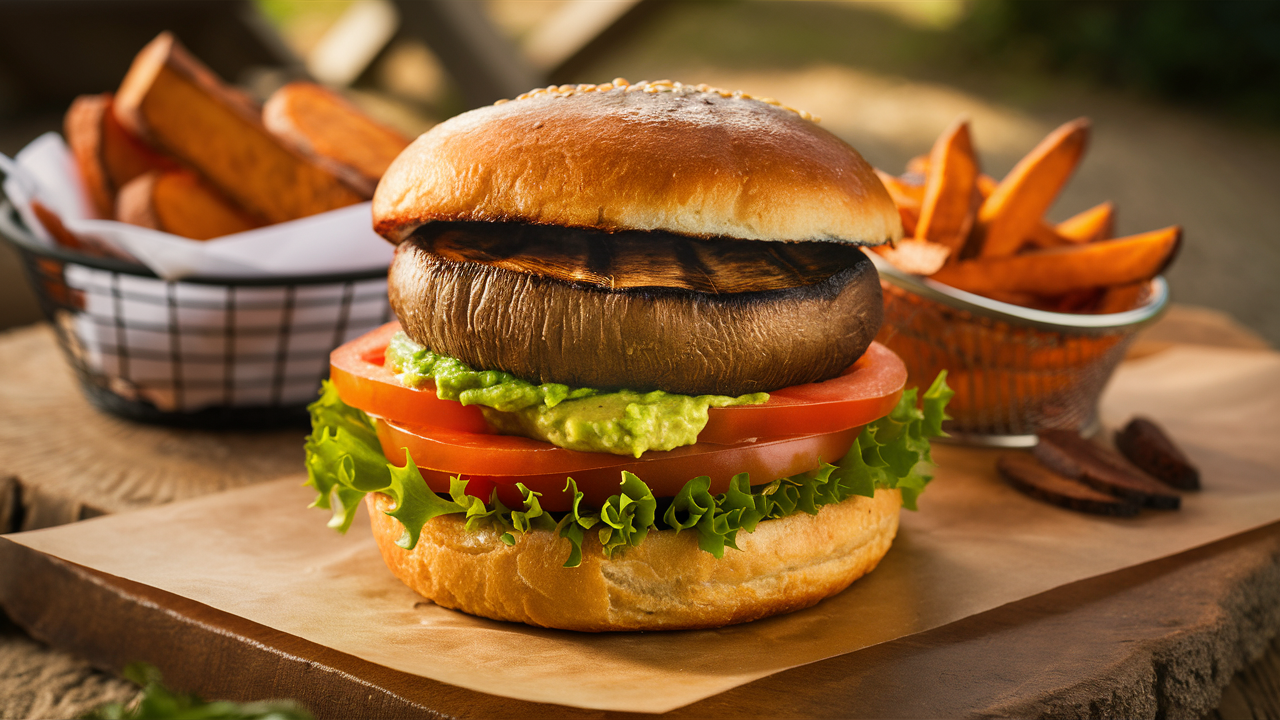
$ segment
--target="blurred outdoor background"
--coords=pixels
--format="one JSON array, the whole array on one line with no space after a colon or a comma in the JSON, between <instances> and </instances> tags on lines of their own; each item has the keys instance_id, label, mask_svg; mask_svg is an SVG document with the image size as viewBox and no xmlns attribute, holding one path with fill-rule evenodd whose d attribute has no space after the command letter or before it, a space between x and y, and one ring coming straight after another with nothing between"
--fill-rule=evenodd
<instances>
[{"instance_id":1,"label":"blurred outdoor background","mask_svg":"<svg viewBox=\"0 0 1280 720\"><path fill-rule=\"evenodd\" d=\"M162 29L169 29L217 72L261 98L288 80L308 76L334 86L384 122L415 135L453 114L548 83L604 82L620 76L635 81L666 78L742 90L810 111L882 169L899 174L910 157L927 152L938 133L960 114L969 116L985 171L999 178L1053 127L1081 115L1093 118L1093 140L1082 166L1049 215L1056 221L1108 199L1117 204L1119 235L1180 224L1187 241L1169 276L1175 300L1226 312L1276 346L1280 340L1280 2L1253 0L916 0L911 2L716 0L400 0L185 0L0 0L0 152L11 155L42 132L60 129L62 113L75 95L115 89L135 52ZM0 247L0 328L38 320L37 307L10 247Z\"/></svg>"}]
</instances>

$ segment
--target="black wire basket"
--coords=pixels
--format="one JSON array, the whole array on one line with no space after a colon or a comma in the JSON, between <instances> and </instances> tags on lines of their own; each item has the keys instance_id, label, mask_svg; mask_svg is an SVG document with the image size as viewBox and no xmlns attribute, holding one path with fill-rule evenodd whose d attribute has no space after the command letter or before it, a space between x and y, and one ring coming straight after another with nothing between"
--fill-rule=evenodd
<instances>
[{"instance_id":1,"label":"black wire basket","mask_svg":"<svg viewBox=\"0 0 1280 720\"><path fill-rule=\"evenodd\" d=\"M103 410L132 420L188 427L233 429L301 425L306 421L306 405L316 397L320 382L328 376L331 349L389 321L393 316L387 300L386 271L257 279L203 278L166 282L141 264L91 256L42 243L24 227L10 203L0 203L0 234L18 250L43 312L55 330L62 351L90 402Z\"/></svg>"}]
</instances>

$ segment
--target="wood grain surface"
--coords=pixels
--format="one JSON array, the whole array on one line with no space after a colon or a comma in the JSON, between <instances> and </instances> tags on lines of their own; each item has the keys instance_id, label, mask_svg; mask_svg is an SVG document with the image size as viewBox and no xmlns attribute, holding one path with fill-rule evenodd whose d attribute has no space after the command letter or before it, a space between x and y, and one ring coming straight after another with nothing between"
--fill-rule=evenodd
<instances>
[{"instance_id":1,"label":"wood grain surface","mask_svg":"<svg viewBox=\"0 0 1280 720\"><path fill-rule=\"evenodd\" d=\"M44 324L0 333L0 448L0 533L48 527L102 514L125 511L277 478L301 468L305 429L251 433L236 433L183 430L126 421L98 411L83 398L70 369L58 354L52 330Z\"/></svg>"},{"instance_id":2,"label":"wood grain surface","mask_svg":"<svg viewBox=\"0 0 1280 720\"><path fill-rule=\"evenodd\" d=\"M772 676L672 713L678 716L950 716L954 715L1279 717L1280 651L1272 640L1280 630L1280 526L1271 526L1187 553L1068 586L929 632ZM11 628L0 628L0 716L70 717L96 704L129 696L128 685L90 667L115 673L128 661L155 662L177 688L223 698L297 697L322 717L452 717L502 715L599 716L595 713L494 698L388 670L156 590L72 566L0 540L0 604L43 646ZM6 530L41 527L264 481L296 470L301 461L301 430L259 434L218 434L135 425L99 414L83 400L46 327L38 326L0 335L0 407L0 518ZM1177 307L1134 348L1137 354L1156 352L1171 341L1247 347L1255 340L1228 319Z\"/></svg>"}]
</instances>

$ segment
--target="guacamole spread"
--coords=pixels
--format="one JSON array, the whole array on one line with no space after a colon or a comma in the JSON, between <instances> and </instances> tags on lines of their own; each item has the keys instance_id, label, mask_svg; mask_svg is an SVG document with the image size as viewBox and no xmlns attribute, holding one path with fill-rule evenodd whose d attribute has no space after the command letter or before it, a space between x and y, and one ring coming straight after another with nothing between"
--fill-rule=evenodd
<instances>
[{"instance_id":1,"label":"guacamole spread","mask_svg":"<svg viewBox=\"0 0 1280 720\"><path fill-rule=\"evenodd\" d=\"M669 450L693 443L708 421L708 407L766 403L768 396L765 392L735 397L711 395L691 396L656 391L643 393L627 390L608 392L553 383L536 385L501 371L476 371L455 358L439 355L418 344L402 332L392 337L386 352L386 363L404 385L415 388L434 381L438 397L481 407L489 424L500 432L534 438L571 450L640 456L646 450Z\"/></svg>"}]
</instances>

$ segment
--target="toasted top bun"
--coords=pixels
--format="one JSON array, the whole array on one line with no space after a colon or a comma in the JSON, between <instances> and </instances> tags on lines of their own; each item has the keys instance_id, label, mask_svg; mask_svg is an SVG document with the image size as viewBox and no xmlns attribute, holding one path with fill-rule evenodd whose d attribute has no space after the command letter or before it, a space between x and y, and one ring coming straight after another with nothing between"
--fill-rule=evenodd
<instances>
[{"instance_id":1,"label":"toasted top bun","mask_svg":"<svg viewBox=\"0 0 1280 720\"><path fill-rule=\"evenodd\" d=\"M427 522L413 551L395 545L404 528L384 512L394 508L391 498L377 493L367 496L373 533L387 566L403 582L438 605L489 618L578 631L663 630L719 627L806 608L844 589L874 568L890 548L898 527L901 498L899 490L880 490L872 498L856 496L822 508L815 517L802 513L760 522L753 533L737 532L738 551L727 547L721 559L699 549L696 531L651 531L639 546L617 549L611 557L604 557L596 532L585 533L580 567L562 567L570 552L570 542L552 531L536 530L521 535L512 547L502 542L499 529L465 530L465 520L456 515L439 516Z\"/></svg>"},{"instance_id":2,"label":"toasted top bun","mask_svg":"<svg viewBox=\"0 0 1280 720\"><path fill-rule=\"evenodd\" d=\"M614 230L658 230L698 237L724 237L768 241L834 241L873 245L900 238L903 232L895 205L868 163L851 147L800 112L738 93L665 81L632 85L618 79L609 84L552 87L457 116L423 134L392 163L378 186L372 206L375 230L397 244L422 224L433 221L506 221Z\"/></svg>"}]
</instances>

